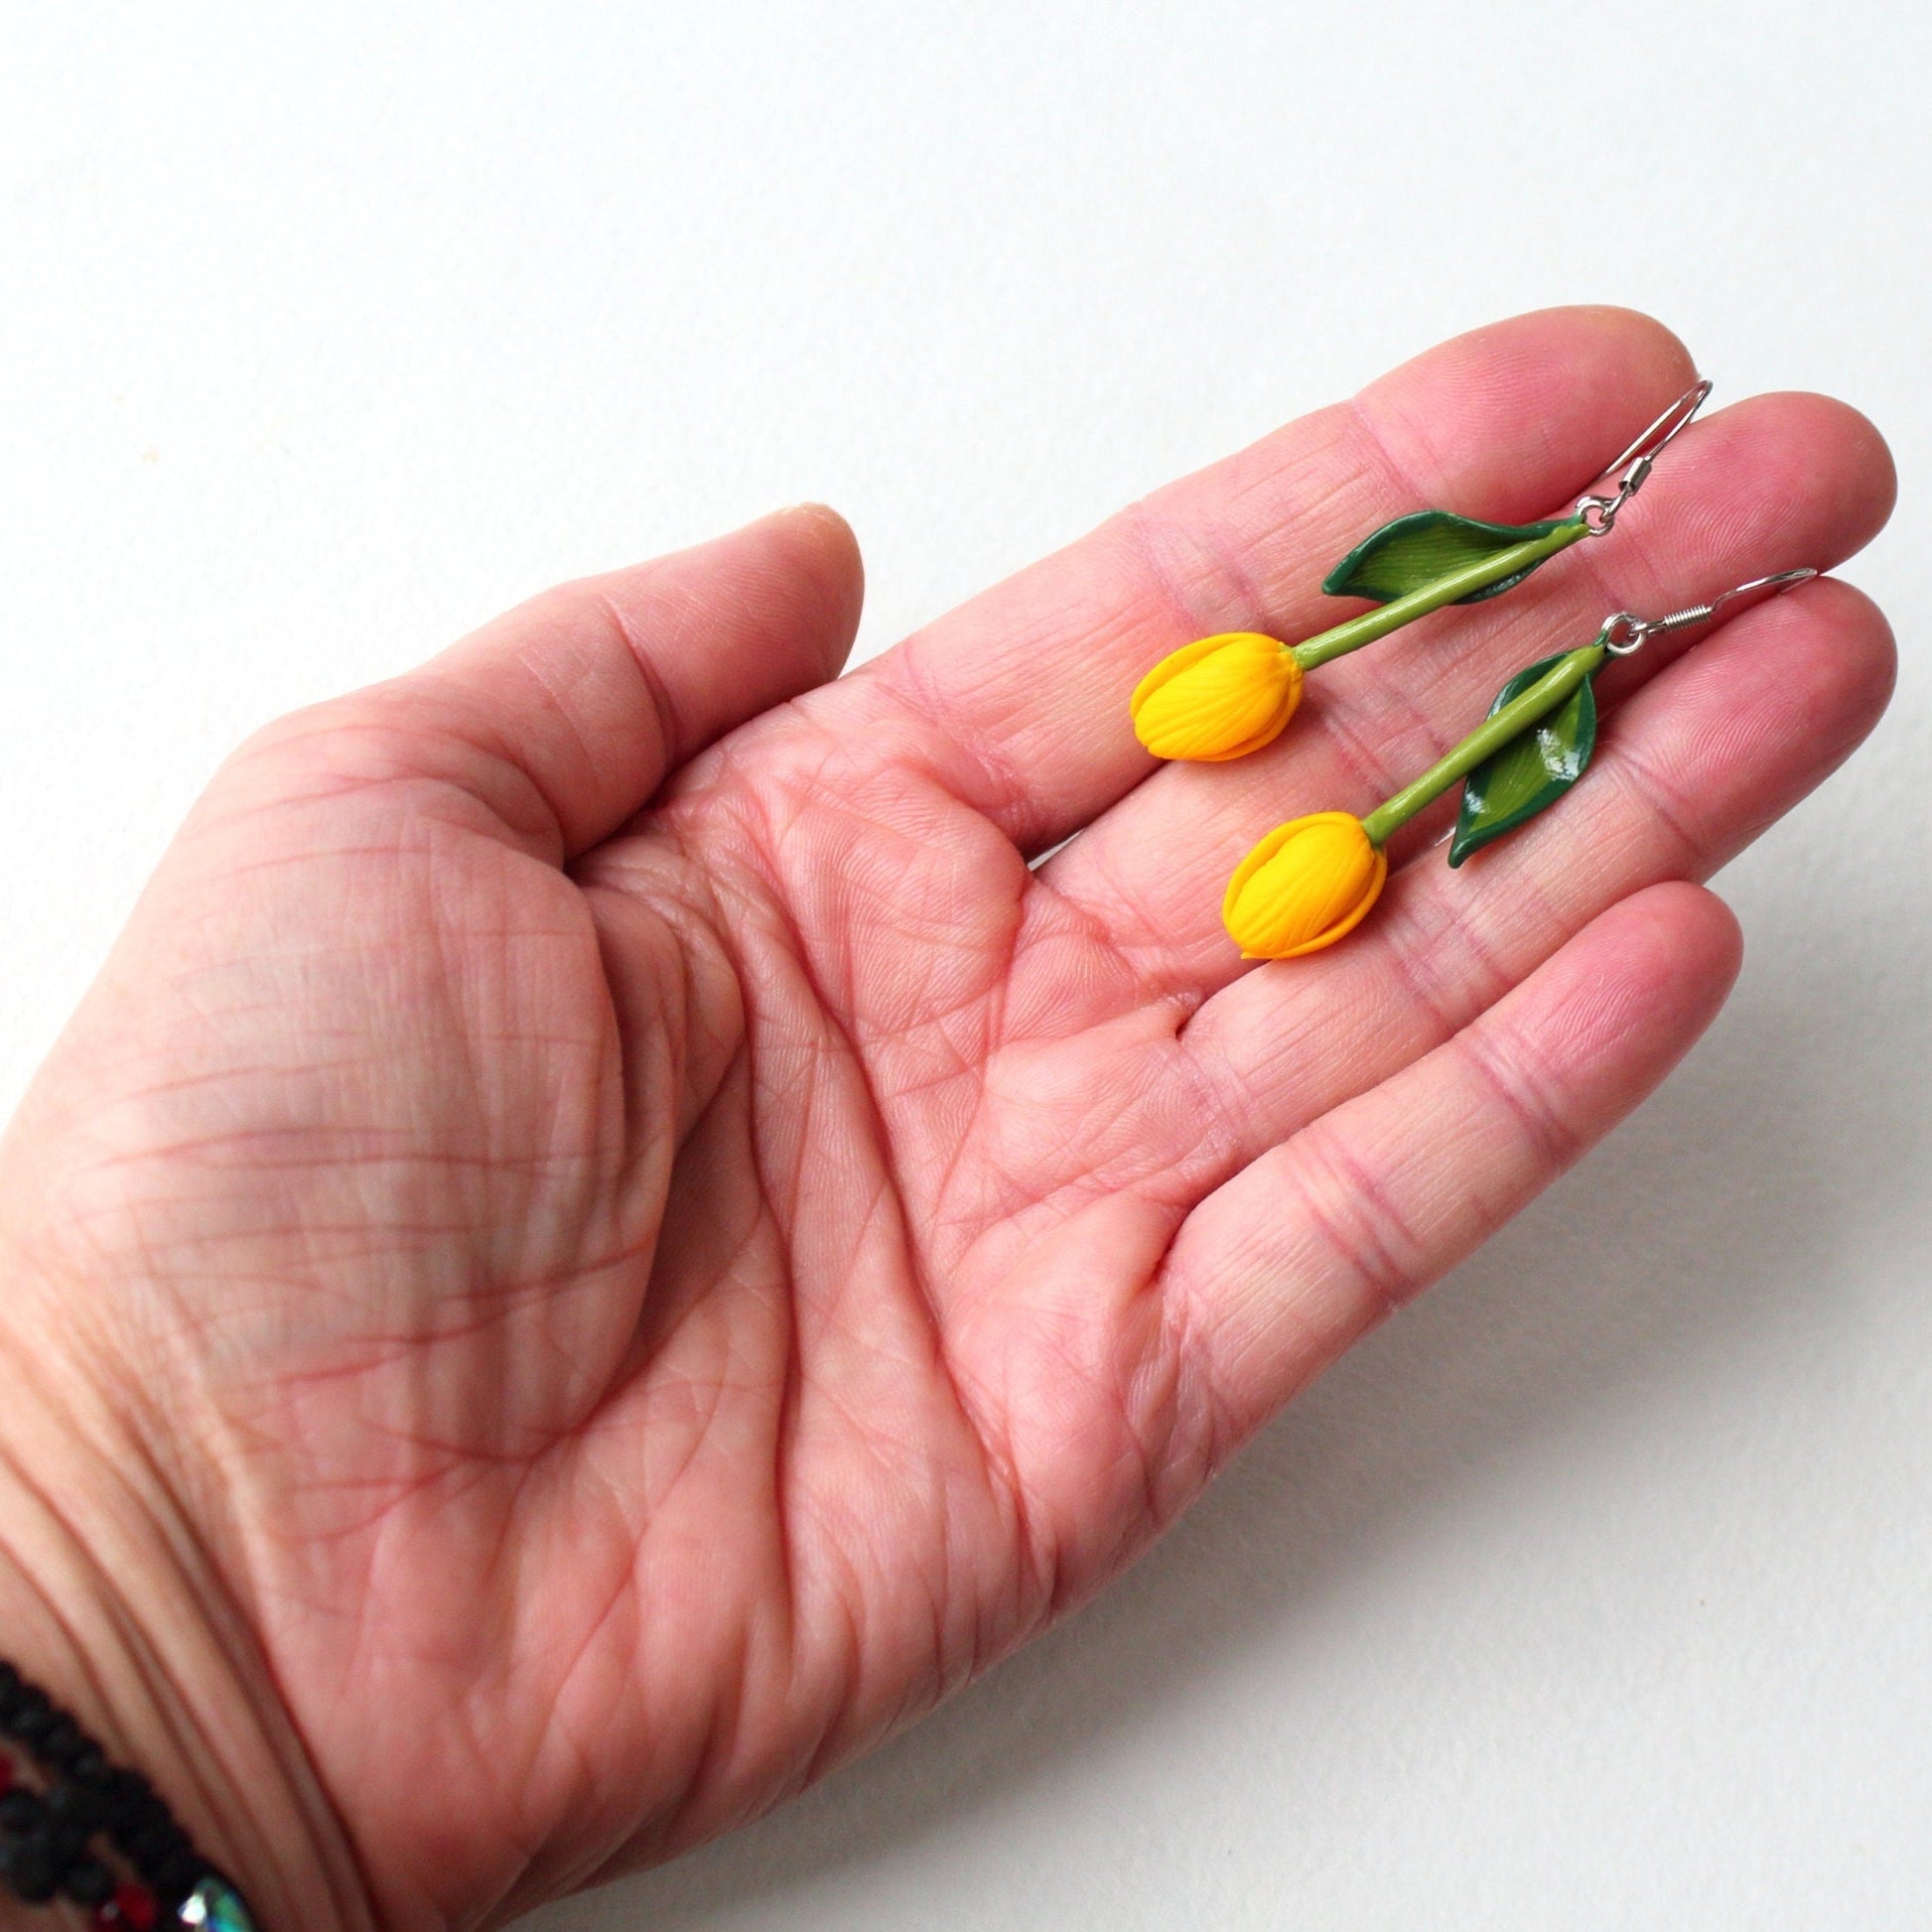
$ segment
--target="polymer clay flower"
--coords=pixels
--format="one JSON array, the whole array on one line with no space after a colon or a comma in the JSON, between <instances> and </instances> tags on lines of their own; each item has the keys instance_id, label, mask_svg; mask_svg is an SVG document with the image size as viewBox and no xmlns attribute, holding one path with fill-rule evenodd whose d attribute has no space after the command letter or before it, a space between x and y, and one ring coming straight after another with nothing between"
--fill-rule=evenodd
<instances>
[{"instance_id":1,"label":"polymer clay flower","mask_svg":"<svg viewBox=\"0 0 1932 1932\"><path fill-rule=\"evenodd\" d=\"M1169 655L1143 678L1130 699L1135 728L1144 747L1163 759L1218 761L1234 759L1265 746L1279 734L1296 710L1304 675L1448 605L1478 602L1507 592L1568 546L1609 532L1624 503L1637 492L1662 451L1695 417L1712 389L1702 378L1642 433L1602 476L1614 483L1613 494L1585 494L1569 516L1520 525L1497 524L1435 508L1413 511L1384 524L1347 553L1320 583L1324 595L1364 599L1378 607L1292 645L1256 632L1222 633L1195 641Z\"/></svg>"},{"instance_id":2,"label":"polymer clay flower","mask_svg":"<svg viewBox=\"0 0 1932 1932\"><path fill-rule=\"evenodd\" d=\"M1168 655L1141 680L1129 702L1136 734L1149 752L1164 759L1217 761L1235 759L1264 747L1286 727L1300 700L1304 674L1299 660L1280 640L1255 632L1229 632L1201 638Z\"/></svg>"},{"instance_id":3,"label":"polymer clay flower","mask_svg":"<svg viewBox=\"0 0 1932 1932\"><path fill-rule=\"evenodd\" d=\"M1247 957L1289 958L1318 950L1343 937L1366 915L1381 892L1387 875L1387 857L1354 814L1327 810L1293 820L1268 833L1251 851L1230 879L1223 904L1224 925Z\"/></svg>"},{"instance_id":4,"label":"polymer clay flower","mask_svg":"<svg viewBox=\"0 0 1932 1932\"><path fill-rule=\"evenodd\" d=\"M1223 923L1246 957L1290 958L1321 949L1349 933L1373 906L1387 879L1386 843L1397 831L1459 781L1464 791L1448 858L1452 867L1562 798L1588 767L1597 735L1593 677L1614 656L1628 656L1653 636L1711 621L1735 599L1782 591L1818 575L1806 566L1754 580L1711 601L1648 621L1624 611L1607 618L1593 641L1533 663L1504 684L1484 722L1427 770L1362 818L1332 810L1297 818L1272 830L1248 853L1229 882L1223 904Z\"/></svg>"}]
</instances>

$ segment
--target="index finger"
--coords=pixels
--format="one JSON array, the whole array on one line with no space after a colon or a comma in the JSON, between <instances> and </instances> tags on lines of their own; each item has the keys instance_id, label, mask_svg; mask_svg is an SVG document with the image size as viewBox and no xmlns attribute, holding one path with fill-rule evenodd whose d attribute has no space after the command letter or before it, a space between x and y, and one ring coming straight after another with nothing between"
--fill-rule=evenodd
<instances>
[{"instance_id":1,"label":"index finger","mask_svg":"<svg viewBox=\"0 0 1932 1932\"><path fill-rule=\"evenodd\" d=\"M894 755L922 763L943 787L991 817L1024 850L1041 850L1086 824L1156 767L1132 732L1126 700L1140 674L1170 650L1200 635L1249 628L1295 641L1335 621L1337 607L1318 588L1335 559L1384 521L1419 507L1443 507L1485 520L1521 522L1565 505L1695 378L1688 350L1660 324L1626 309L1594 307L1543 311L1475 331L1425 352L1346 401L1318 411L1126 508L1084 538L973 599L847 678L840 702L906 717L911 730L890 735ZM1656 480L1635 514L1655 513L1666 486Z\"/></svg>"}]
</instances>

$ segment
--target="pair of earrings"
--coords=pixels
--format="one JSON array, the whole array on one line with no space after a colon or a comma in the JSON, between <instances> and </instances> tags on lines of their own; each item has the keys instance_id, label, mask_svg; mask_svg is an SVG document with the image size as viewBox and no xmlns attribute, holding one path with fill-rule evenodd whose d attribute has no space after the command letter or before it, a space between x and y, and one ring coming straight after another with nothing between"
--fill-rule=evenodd
<instances>
[{"instance_id":1,"label":"pair of earrings","mask_svg":"<svg viewBox=\"0 0 1932 1932\"><path fill-rule=\"evenodd\" d=\"M1596 710L1590 682L1610 658L1632 654L1652 637L1706 621L1738 597L1784 588L1817 574L1806 568L1755 580L1714 601L1647 621L1625 611L1611 616L1590 642L1530 664L1505 683L1483 724L1432 768L1363 818L1341 811L1318 812L1276 827L1253 848L1228 883L1223 921L1247 957L1286 958L1319 950L1353 930L1377 899L1387 875L1386 843L1396 830L1459 780L1464 790L1448 860L1452 867L1555 802L1581 778L1595 746ZM1370 598L1380 607L1292 647L1261 633L1237 632L1203 638L1171 654L1144 677L1130 700L1136 733L1148 750L1165 759L1217 761L1239 758L1272 742L1295 713L1307 673L1447 605L1477 602L1506 593L1571 543L1607 534L1663 450L1694 418L1713 386L1700 379L1606 469L1610 492L1585 494L1569 517L1520 526L1485 523L1437 509L1411 513L1385 525L1349 552L1322 582L1324 594Z\"/></svg>"}]
</instances>

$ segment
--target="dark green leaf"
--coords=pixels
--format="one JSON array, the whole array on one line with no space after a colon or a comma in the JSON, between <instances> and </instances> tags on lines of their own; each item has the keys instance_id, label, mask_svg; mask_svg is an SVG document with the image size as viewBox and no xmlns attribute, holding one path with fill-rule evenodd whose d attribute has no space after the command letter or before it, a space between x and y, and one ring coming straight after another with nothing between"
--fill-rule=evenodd
<instances>
[{"instance_id":1,"label":"dark green leaf","mask_svg":"<svg viewBox=\"0 0 1932 1932\"><path fill-rule=\"evenodd\" d=\"M1548 536L1561 526L1554 520L1522 526L1506 526L1473 520L1441 510L1425 510L1403 516L1382 527L1349 552L1322 582L1323 593L1388 602L1437 582L1451 572L1513 546ZM1498 595L1526 578L1539 565L1532 565L1455 601L1468 604Z\"/></svg>"},{"instance_id":2,"label":"dark green leaf","mask_svg":"<svg viewBox=\"0 0 1932 1932\"><path fill-rule=\"evenodd\" d=\"M1467 774L1449 858L1450 867L1458 866L1468 855L1524 822L1564 794L1582 776L1594 748L1597 713L1589 678L1562 705ZM1564 652L1527 667L1506 683L1490 708L1491 716L1562 662Z\"/></svg>"}]
</instances>

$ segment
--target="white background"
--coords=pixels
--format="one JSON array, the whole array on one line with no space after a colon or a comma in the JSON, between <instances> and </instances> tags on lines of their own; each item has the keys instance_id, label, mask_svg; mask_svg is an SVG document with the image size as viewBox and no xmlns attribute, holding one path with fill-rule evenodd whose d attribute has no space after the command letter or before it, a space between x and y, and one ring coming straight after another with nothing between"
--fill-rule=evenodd
<instances>
[{"instance_id":1,"label":"white background","mask_svg":"<svg viewBox=\"0 0 1932 1932\"><path fill-rule=\"evenodd\" d=\"M738 1839L548 1918L550 1932L1204 1927L1904 1926L1932 1922L1932 1077L1928 483L1932 481L1932 28L1919 0L1883 4L405 4L94 6L0 0L0 702L4 702L0 1096L10 1103L79 992L180 813L229 744L274 712L397 668L549 580L641 557L810 494L842 506L869 552L868 651L1135 496L1464 326L1563 299L1621 300L1668 319L1731 399L1760 387L1826 387L1865 408L1893 438L1903 481L1899 521L1848 574L1888 605L1905 650L1900 697L1868 751L1723 880L1751 945L1732 1007L1665 1092L1525 1219L1270 1429L1188 1522L1103 1602L890 1748Z\"/></svg>"}]
</instances>

